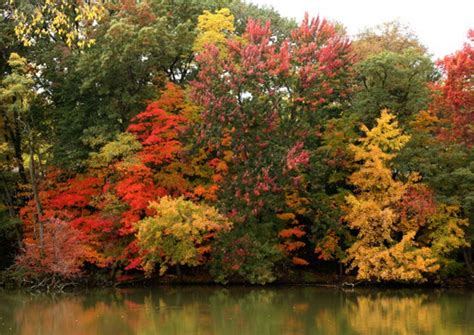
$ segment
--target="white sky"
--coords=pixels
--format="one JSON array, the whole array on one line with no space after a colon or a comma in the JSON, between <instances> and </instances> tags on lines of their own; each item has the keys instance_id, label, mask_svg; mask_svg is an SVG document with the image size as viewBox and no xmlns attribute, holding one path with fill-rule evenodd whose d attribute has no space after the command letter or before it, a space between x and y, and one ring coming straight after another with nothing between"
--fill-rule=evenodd
<instances>
[{"instance_id":1,"label":"white sky","mask_svg":"<svg viewBox=\"0 0 474 335\"><path fill-rule=\"evenodd\" d=\"M437 59L462 48L463 43L467 41L467 33L469 29L474 29L474 0L334 0L246 0L255 4L272 6L284 16L293 17L300 21L306 11L312 16L320 15L322 17L340 22L345 26L350 34L354 35L364 28L376 25L385 22L398 19L404 24L408 24L417 35L421 41Z\"/></svg>"}]
</instances>

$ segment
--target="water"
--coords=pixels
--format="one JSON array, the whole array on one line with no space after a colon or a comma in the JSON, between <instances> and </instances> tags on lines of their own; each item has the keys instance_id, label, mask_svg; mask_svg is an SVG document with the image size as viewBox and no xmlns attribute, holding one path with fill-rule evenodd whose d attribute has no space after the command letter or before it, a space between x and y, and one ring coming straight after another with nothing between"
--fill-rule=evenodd
<instances>
[{"instance_id":1,"label":"water","mask_svg":"<svg viewBox=\"0 0 474 335\"><path fill-rule=\"evenodd\" d=\"M382 335L397 334L403 335L424 334L474 335L474 291L374 290L362 290L346 291L308 287L277 287L257 288L233 287L229 288L189 286L185 287L161 287L150 289L97 290L79 293L53 296L47 295L32 295L22 292L0 291L0 334L57 335L186 334L208 335L219 334L257 335L296 334L355 334Z\"/></svg>"}]
</instances>

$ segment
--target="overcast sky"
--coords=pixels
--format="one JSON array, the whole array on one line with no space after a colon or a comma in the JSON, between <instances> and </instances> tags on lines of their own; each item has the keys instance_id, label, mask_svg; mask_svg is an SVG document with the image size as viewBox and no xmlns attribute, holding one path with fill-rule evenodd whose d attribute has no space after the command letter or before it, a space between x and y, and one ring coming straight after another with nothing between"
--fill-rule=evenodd
<instances>
[{"instance_id":1,"label":"overcast sky","mask_svg":"<svg viewBox=\"0 0 474 335\"><path fill-rule=\"evenodd\" d=\"M292 17L300 20L306 11L313 16L319 15L328 19L336 20L345 25L350 34L356 34L363 28L396 19L410 26L422 42L436 58L449 54L461 48L466 39L468 29L474 29L474 0L389 0L261 0L246 0L250 2L261 5L270 5L279 11L283 16Z\"/></svg>"}]
</instances>

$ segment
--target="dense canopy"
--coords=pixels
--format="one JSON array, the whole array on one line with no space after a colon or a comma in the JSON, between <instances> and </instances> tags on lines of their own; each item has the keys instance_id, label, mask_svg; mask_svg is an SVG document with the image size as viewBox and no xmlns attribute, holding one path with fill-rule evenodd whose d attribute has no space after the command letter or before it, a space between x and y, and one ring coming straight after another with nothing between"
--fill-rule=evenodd
<instances>
[{"instance_id":1,"label":"dense canopy","mask_svg":"<svg viewBox=\"0 0 474 335\"><path fill-rule=\"evenodd\" d=\"M269 8L263 8L238 0L147 0L143 1L13 0L0 5L0 178L0 268L24 283L92 278L98 282L125 280L168 273L209 275L218 282L241 281L264 284L300 271L330 272L337 268L366 281L422 282L471 274L474 212L474 31L470 31L464 47L434 62L412 32L395 21L366 31L351 40L341 24L307 14L298 24Z\"/></svg>"}]
</instances>

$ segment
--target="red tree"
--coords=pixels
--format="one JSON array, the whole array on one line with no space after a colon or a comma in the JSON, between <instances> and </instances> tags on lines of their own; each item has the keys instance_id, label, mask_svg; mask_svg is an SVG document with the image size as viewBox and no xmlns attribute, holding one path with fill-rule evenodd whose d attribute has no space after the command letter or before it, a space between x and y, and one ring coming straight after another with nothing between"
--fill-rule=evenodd
<instances>
[{"instance_id":1,"label":"red tree","mask_svg":"<svg viewBox=\"0 0 474 335\"><path fill-rule=\"evenodd\" d=\"M470 30L468 34L469 42L464 44L463 48L451 55L447 56L438 62L443 72L444 76L443 80L434 86L435 99L431 108L442 121L442 127L440 130L440 137L447 140L453 140L459 143L463 143L470 147L474 144L474 103L474 91L473 87L474 73L474 30Z\"/></svg>"},{"instance_id":2,"label":"red tree","mask_svg":"<svg viewBox=\"0 0 474 335\"><path fill-rule=\"evenodd\" d=\"M88 258L88 248L84 241L87 240L80 231L74 228L67 222L56 219L49 219L44 226L44 239L43 250L40 250L39 245L27 237L24 241L24 250L17 258L17 265L26 270L33 276L40 275L58 275L64 278L72 278L78 276L81 272L83 262Z\"/></svg>"}]
</instances>

